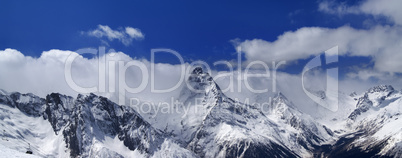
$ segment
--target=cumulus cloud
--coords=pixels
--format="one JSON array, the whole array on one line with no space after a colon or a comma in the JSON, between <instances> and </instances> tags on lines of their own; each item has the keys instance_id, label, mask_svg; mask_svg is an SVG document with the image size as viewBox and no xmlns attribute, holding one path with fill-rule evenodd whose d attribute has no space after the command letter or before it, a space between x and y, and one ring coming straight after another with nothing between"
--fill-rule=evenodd
<instances>
[{"instance_id":1,"label":"cumulus cloud","mask_svg":"<svg viewBox=\"0 0 402 158\"><path fill-rule=\"evenodd\" d=\"M97 29L86 32L83 33L94 37L101 38L106 37L109 41L118 40L124 44L126 46L130 45L134 39L136 40L140 40L144 39L144 35L139 29L130 27L125 27L125 29L121 29L115 30L111 29L109 26L105 25L98 25L98 27Z\"/></svg>"},{"instance_id":2,"label":"cumulus cloud","mask_svg":"<svg viewBox=\"0 0 402 158\"><path fill-rule=\"evenodd\" d=\"M2 51L1 50L0 57L0 62L5 63L3 62L12 63L17 63L23 59L24 57L24 55L20 52L14 49L6 49Z\"/></svg>"},{"instance_id":3,"label":"cumulus cloud","mask_svg":"<svg viewBox=\"0 0 402 158\"><path fill-rule=\"evenodd\" d=\"M260 60L268 62L277 61L291 61L299 59L305 59L314 55L317 55L335 46L339 46L339 55L354 56L369 56L373 58L375 64L374 66L378 71L395 72L402 72L402 63L399 61L402 61L402 28L397 26L379 26L366 30L352 28L348 26L344 26L335 29L318 27L304 27L294 31L288 31L279 36L275 41L271 42L260 39L246 40L237 44L237 49L245 53L245 56L248 61Z\"/></svg>"},{"instance_id":4,"label":"cumulus cloud","mask_svg":"<svg viewBox=\"0 0 402 158\"><path fill-rule=\"evenodd\" d=\"M398 0L368 0L364 1L358 5L354 6L349 6L344 3L338 3L334 1L330 1L326 0L319 3L319 10L327 13L334 14L342 15L347 14L366 14L376 16L383 16L388 18L397 24L400 25L402 24L402 11L400 8L401 4L402 6L402 1Z\"/></svg>"},{"instance_id":5,"label":"cumulus cloud","mask_svg":"<svg viewBox=\"0 0 402 158\"><path fill-rule=\"evenodd\" d=\"M24 56L21 52L13 49L8 49L0 51L0 59L1 57L0 66L0 88L9 91L19 91L25 93L34 93L43 96L50 92L63 92L70 95L76 94L68 86L65 82L64 77L64 64L63 57L65 60L67 56L73 52L69 51L53 50L43 52L39 58L33 58L28 56ZM85 58L77 58L77 61L81 61ZM87 63L86 67L91 67L91 65ZM83 73L87 69L81 69ZM3 58L6 56L8 58Z\"/></svg>"}]
</instances>

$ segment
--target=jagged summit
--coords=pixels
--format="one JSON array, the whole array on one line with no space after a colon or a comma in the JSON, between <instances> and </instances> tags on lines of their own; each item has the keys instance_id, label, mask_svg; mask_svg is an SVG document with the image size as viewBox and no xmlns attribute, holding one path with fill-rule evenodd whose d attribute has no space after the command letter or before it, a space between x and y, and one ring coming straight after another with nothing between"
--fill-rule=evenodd
<instances>
[{"instance_id":1,"label":"jagged summit","mask_svg":"<svg viewBox=\"0 0 402 158\"><path fill-rule=\"evenodd\" d=\"M402 128L398 125L402 124L401 116L402 112L400 107L402 102L402 94L389 85L379 85L368 89L364 94L357 99L356 108L350 114L345 122L346 126L350 131L340 137L338 141L339 146L337 145L332 148L331 155L337 156L348 155L356 157L402 157L402 145L400 145L401 140Z\"/></svg>"},{"instance_id":2,"label":"jagged summit","mask_svg":"<svg viewBox=\"0 0 402 158\"><path fill-rule=\"evenodd\" d=\"M3 94L5 95L0 94L0 104L4 104L9 106L11 107L15 107L22 111L23 112L28 115L38 117L43 111L42 105L45 104L45 100L31 93L23 94L22 94L18 92L11 92L13 93Z\"/></svg>"},{"instance_id":3,"label":"jagged summit","mask_svg":"<svg viewBox=\"0 0 402 158\"><path fill-rule=\"evenodd\" d=\"M279 93L276 93L274 97L277 98L283 98L287 100L287 99L283 94L282 92L277 92Z\"/></svg>"},{"instance_id":4,"label":"jagged summit","mask_svg":"<svg viewBox=\"0 0 402 158\"><path fill-rule=\"evenodd\" d=\"M191 74L197 74L195 75L203 74L204 73L202 67L198 67L194 68Z\"/></svg>"},{"instance_id":5,"label":"jagged summit","mask_svg":"<svg viewBox=\"0 0 402 158\"><path fill-rule=\"evenodd\" d=\"M210 73L204 72L204 71L201 67L198 67L194 68L190 75L189 80L191 81L195 78L204 78L209 80L207 81L212 81L212 77L208 74ZM198 80L199 83L202 80Z\"/></svg>"},{"instance_id":6,"label":"jagged summit","mask_svg":"<svg viewBox=\"0 0 402 158\"><path fill-rule=\"evenodd\" d=\"M219 86L217 85L213 79L213 77L209 75L209 73L202 71L204 70L200 67L195 67L197 68L194 68L187 81L187 89L189 89L191 91L198 93L204 93L205 90L209 91L210 90L216 91L217 93L221 93L220 90Z\"/></svg>"},{"instance_id":7,"label":"jagged summit","mask_svg":"<svg viewBox=\"0 0 402 158\"><path fill-rule=\"evenodd\" d=\"M373 108L379 109L387 105L382 102L388 103L387 102L391 96L395 91L393 87L390 85L380 85L368 89L364 94L362 97L358 98L358 101L356 105L356 109L350 114L348 118L351 120L355 120L358 116L364 113Z\"/></svg>"},{"instance_id":8,"label":"jagged summit","mask_svg":"<svg viewBox=\"0 0 402 158\"><path fill-rule=\"evenodd\" d=\"M200 67L196 67L191 73L180 93L177 99L180 104L170 105L170 107L176 110L169 113L164 113L160 111L154 111L150 113L144 113L145 118L158 129L162 130L173 135L172 137L183 144L187 144L193 138L196 131L203 122L203 121L213 107L222 103L223 98L226 98L220 89L211 76L207 73ZM152 113L154 114L152 116L148 115Z\"/></svg>"},{"instance_id":9,"label":"jagged summit","mask_svg":"<svg viewBox=\"0 0 402 158\"><path fill-rule=\"evenodd\" d=\"M278 92L278 93L274 95L273 100L273 102L280 103L284 103L288 105L289 107L289 105L292 106L291 103L288 99L282 92Z\"/></svg>"},{"instance_id":10,"label":"jagged summit","mask_svg":"<svg viewBox=\"0 0 402 158\"><path fill-rule=\"evenodd\" d=\"M382 92L390 92L394 91L394 88L390 85L378 85L380 86L376 86L368 89L367 93Z\"/></svg>"}]
</instances>

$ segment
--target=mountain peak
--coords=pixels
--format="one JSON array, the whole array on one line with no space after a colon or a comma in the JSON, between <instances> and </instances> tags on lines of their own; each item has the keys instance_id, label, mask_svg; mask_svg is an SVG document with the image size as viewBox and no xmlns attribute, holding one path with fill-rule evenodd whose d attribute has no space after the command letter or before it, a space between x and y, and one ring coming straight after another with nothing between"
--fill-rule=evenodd
<instances>
[{"instance_id":1,"label":"mountain peak","mask_svg":"<svg viewBox=\"0 0 402 158\"><path fill-rule=\"evenodd\" d=\"M390 85L381 85L373 87L369 89L368 88L368 93L381 92L390 92L394 91L394 88Z\"/></svg>"},{"instance_id":2,"label":"mountain peak","mask_svg":"<svg viewBox=\"0 0 402 158\"><path fill-rule=\"evenodd\" d=\"M197 74L195 75L204 74L204 72L202 68L203 67L198 67L194 68L191 74Z\"/></svg>"},{"instance_id":3,"label":"mountain peak","mask_svg":"<svg viewBox=\"0 0 402 158\"><path fill-rule=\"evenodd\" d=\"M188 79L188 86L195 90L203 90L207 89L208 86L212 86L218 88L216 89L220 90L218 85L214 82L213 77L208 74L210 73L205 72L201 67L197 67L195 68L194 68Z\"/></svg>"},{"instance_id":4,"label":"mountain peak","mask_svg":"<svg viewBox=\"0 0 402 158\"><path fill-rule=\"evenodd\" d=\"M358 99L358 103L356 105L356 109L350 114L348 118L352 120L355 120L357 116L367 111L373 107L381 107L382 102L385 100L395 91L393 87L390 85L378 85L380 86L375 86L371 88L369 88L365 94L361 97ZM384 105L382 105L382 106L386 106Z\"/></svg>"},{"instance_id":5,"label":"mountain peak","mask_svg":"<svg viewBox=\"0 0 402 158\"><path fill-rule=\"evenodd\" d=\"M278 92L274 97L273 100L273 104L285 104L287 106L292 106L292 104L290 102L282 92Z\"/></svg>"},{"instance_id":6,"label":"mountain peak","mask_svg":"<svg viewBox=\"0 0 402 158\"><path fill-rule=\"evenodd\" d=\"M283 94L282 92L278 92L275 96L274 98L282 99L287 100L287 99Z\"/></svg>"}]
</instances>

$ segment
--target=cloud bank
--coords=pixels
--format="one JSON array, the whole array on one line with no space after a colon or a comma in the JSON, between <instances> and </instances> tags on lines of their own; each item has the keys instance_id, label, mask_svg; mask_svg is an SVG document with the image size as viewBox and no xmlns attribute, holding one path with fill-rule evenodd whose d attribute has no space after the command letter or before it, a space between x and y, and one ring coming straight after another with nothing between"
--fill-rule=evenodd
<instances>
[{"instance_id":1,"label":"cloud bank","mask_svg":"<svg viewBox=\"0 0 402 158\"><path fill-rule=\"evenodd\" d=\"M39 58L34 58L29 56L25 56L17 50L13 49L0 50L0 88L10 92L17 91L24 93L32 93L43 96L53 92L57 92L73 96L83 92L77 92L66 79L66 75L70 75L75 84L80 87L87 88L96 87L96 93L110 98L117 102L119 84L124 84L119 82L119 62L125 63L130 62L139 65L143 65L149 71L151 66L150 61L134 59L121 52L110 52L104 55L91 58L86 58L73 51L61 50L54 49L49 51L44 51ZM155 64L155 89L164 89L167 87L173 87L178 81L180 74L180 65L159 64ZM132 94L145 100L157 100L161 98L167 94L150 94L150 74L148 74L148 81L142 81L144 75L140 69L134 65L124 71L125 73L124 83L131 87L138 87L141 82L148 82L147 87L140 93ZM66 73L66 64L68 60L72 56L76 57L71 64L71 74ZM174 91L168 95L175 95Z\"/></svg>"},{"instance_id":2,"label":"cloud bank","mask_svg":"<svg viewBox=\"0 0 402 158\"><path fill-rule=\"evenodd\" d=\"M179 82L181 75L185 75L186 80L188 76L188 71L182 72L182 66L191 71L190 63L184 63L175 65L155 63L153 72L151 67L152 63L146 60L136 59L129 56L122 52L110 52L103 55L90 58L84 57L73 51L55 49L43 52L41 56L37 58L23 55L20 51L13 49L0 50L0 88L10 92L15 91L26 93L33 93L43 97L50 93L55 92L75 96L80 93L73 88L69 84L66 79L66 64L71 56L76 57L71 64L71 76L75 84L81 87L88 88L97 87L93 93L107 97L116 102L119 102L120 93L118 88L123 84L133 88L139 87L143 82L147 82L145 88L139 92L133 93L125 92L124 97L127 99L125 105L130 105L130 98L136 98L144 102L151 102L155 103L169 101L172 97L177 99L183 87L186 86L185 82L181 83L178 88L166 93L157 93L153 92L151 87L152 77L151 73L154 73L154 88L159 90L168 89L175 86ZM252 77L247 79L243 78L237 78L239 74L243 76L246 72L244 70L231 72L225 71L217 71L212 69L211 73L215 80L227 96L238 100L242 102L255 103L259 103L268 102L270 98L279 92L283 93L302 110L312 113L319 108L312 100L307 97L302 88L303 84L307 85L308 89L318 90L325 85L325 78L320 75L313 74L308 78L306 83L302 83L301 76L289 74L282 72L276 72L275 79L272 71L264 72L260 70L253 70L248 73L269 73L270 77ZM378 83L364 82L357 78L340 81L339 89L347 94L353 91L361 92ZM120 66L128 63L133 63L134 66L129 67L121 72ZM260 90L267 89L267 92L259 93L254 93L249 87L256 90ZM149 72L145 74L139 67L134 65L141 65ZM389 81L393 83L401 83L400 79ZM124 78L121 78L121 73L125 74ZM230 75L217 76L225 73ZM397 84L394 86L402 86ZM274 84L276 88L274 91Z\"/></svg>"},{"instance_id":3,"label":"cloud bank","mask_svg":"<svg viewBox=\"0 0 402 158\"><path fill-rule=\"evenodd\" d=\"M316 27L304 27L294 31L286 32L278 37L276 41L271 42L260 39L246 40L237 44L237 49L243 51L248 61L261 60L268 62L277 61L291 61L301 59L305 59L319 54L335 46L339 46L339 55L350 56L369 56L373 58L375 65L374 67L378 70L388 72L402 72L402 63L399 61L402 61L402 28L395 26L379 26L366 30L355 29L348 26L344 26L335 29Z\"/></svg>"}]
</instances>

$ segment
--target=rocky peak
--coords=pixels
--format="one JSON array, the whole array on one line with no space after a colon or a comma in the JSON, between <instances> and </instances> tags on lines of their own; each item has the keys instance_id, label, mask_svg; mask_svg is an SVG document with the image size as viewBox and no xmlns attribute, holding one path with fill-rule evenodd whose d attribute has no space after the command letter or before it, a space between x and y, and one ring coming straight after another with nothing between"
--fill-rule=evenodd
<instances>
[{"instance_id":1,"label":"rocky peak","mask_svg":"<svg viewBox=\"0 0 402 158\"><path fill-rule=\"evenodd\" d=\"M72 112L73 109L75 105L74 102L74 98L69 96L64 95L57 93L52 93L46 96L46 109L45 109L43 117L49 121L53 128L53 129L57 135L61 128L65 126L68 122L71 116Z\"/></svg>"},{"instance_id":2,"label":"rocky peak","mask_svg":"<svg viewBox=\"0 0 402 158\"><path fill-rule=\"evenodd\" d=\"M278 92L273 98L273 102L280 103L284 103L288 102L288 99L280 92Z\"/></svg>"},{"instance_id":3,"label":"rocky peak","mask_svg":"<svg viewBox=\"0 0 402 158\"><path fill-rule=\"evenodd\" d=\"M369 89L368 89L367 93L383 92L393 92L394 90L394 88L390 85L381 85L373 87Z\"/></svg>"},{"instance_id":4,"label":"rocky peak","mask_svg":"<svg viewBox=\"0 0 402 158\"><path fill-rule=\"evenodd\" d=\"M12 98L7 94L9 93L0 93L0 104L4 104L9 106L11 107L15 107L15 103Z\"/></svg>"},{"instance_id":5,"label":"rocky peak","mask_svg":"<svg viewBox=\"0 0 402 158\"><path fill-rule=\"evenodd\" d=\"M280 92L278 92L273 98L271 104L271 108L272 112L279 110L283 112L289 108L293 109L295 108L291 102Z\"/></svg>"},{"instance_id":6,"label":"rocky peak","mask_svg":"<svg viewBox=\"0 0 402 158\"><path fill-rule=\"evenodd\" d=\"M213 79L213 77L209 75L209 73L202 71L204 70L200 67L196 67L192 72L189 77L187 81L187 88L192 91L196 93L203 93L206 91L216 91L218 94L220 91L220 89Z\"/></svg>"},{"instance_id":7,"label":"rocky peak","mask_svg":"<svg viewBox=\"0 0 402 158\"><path fill-rule=\"evenodd\" d=\"M354 120L361 114L367 111L373 107L379 106L385 100L395 91L393 87L389 85L380 85L368 89L364 94L362 97L358 98L358 102L356 105L356 109L350 114L348 118L352 120Z\"/></svg>"},{"instance_id":8,"label":"rocky peak","mask_svg":"<svg viewBox=\"0 0 402 158\"><path fill-rule=\"evenodd\" d=\"M189 79L187 79L191 82L194 82L205 83L213 81L213 79L209 74L209 73L202 71L204 70L200 67L198 67L194 68L194 69L190 75Z\"/></svg>"},{"instance_id":9,"label":"rocky peak","mask_svg":"<svg viewBox=\"0 0 402 158\"><path fill-rule=\"evenodd\" d=\"M203 69L201 67L198 67L194 68L191 74L199 75L200 74L204 74Z\"/></svg>"},{"instance_id":10,"label":"rocky peak","mask_svg":"<svg viewBox=\"0 0 402 158\"><path fill-rule=\"evenodd\" d=\"M31 116L38 117L42 115L44 109L45 101L44 99L37 96L31 93L23 94L22 94L18 92L13 92L15 93L11 93L8 97L6 97L10 106L14 107L14 106L18 108L21 111Z\"/></svg>"}]
</instances>

